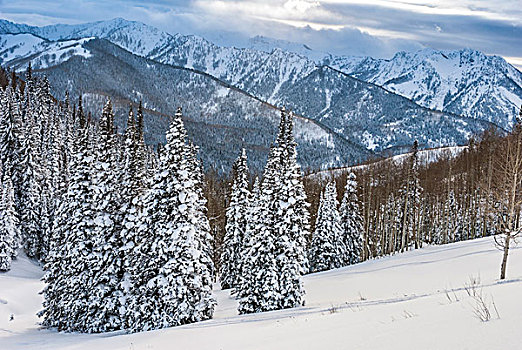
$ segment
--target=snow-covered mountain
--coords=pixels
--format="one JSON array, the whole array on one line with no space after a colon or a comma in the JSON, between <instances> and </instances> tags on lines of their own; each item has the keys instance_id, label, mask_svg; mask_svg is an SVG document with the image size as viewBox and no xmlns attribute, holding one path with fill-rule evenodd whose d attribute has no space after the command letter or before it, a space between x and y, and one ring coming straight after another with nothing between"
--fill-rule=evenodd
<instances>
[{"instance_id":1,"label":"snow-covered mountain","mask_svg":"<svg viewBox=\"0 0 522 350\"><path fill-rule=\"evenodd\" d=\"M246 47L254 50L263 51L270 53L275 49L280 49L286 52L291 52L310 59L316 62L320 62L324 59L329 56L328 54L323 52L317 51L304 44L297 43L284 40L276 39L271 38L263 36L256 36L249 39Z\"/></svg>"},{"instance_id":2,"label":"snow-covered mountain","mask_svg":"<svg viewBox=\"0 0 522 350\"><path fill-rule=\"evenodd\" d=\"M426 49L421 51L411 53L399 52L391 60L377 59L366 57L330 57L325 61L331 66L360 79L382 86L391 91L406 97L425 107L492 122L506 129L513 125L514 117L522 104L522 73L498 56L488 56L478 51L467 49L452 51Z\"/></svg>"},{"instance_id":3,"label":"snow-covered mountain","mask_svg":"<svg viewBox=\"0 0 522 350\"><path fill-rule=\"evenodd\" d=\"M0 34L0 65L5 64L16 67L22 62L26 62L29 57L32 65L36 69L42 69L57 65L65 61L74 56L90 57L89 51L82 46L86 42L94 38L83 38L74 40L52 41L45 40L31 34Z\"/></svg>"},{"instance_id":4,"label":"snow-covered mountain","mask_svg":"<svg viewBox=\"0 0 522 350\"><path fill-rule=\"evenodd\" d=\"M60 99L65 98L65 92L70 91L74 100L81 91L85 109L98 117L106 97L111 95L117 118L116 123L120 131L125 125L129 102L143 101L145 108L145 136L148 144L164 143L169 121L168 115L173 113L178 106L183 106L186 124L190 137L201 149L201 155L204 165L226 173L242 147L249 151L249 162L251 169L257 171L263 168L271 141L275 138L280 113L278 109L244 92L206 74L184 68L161 64L133 54L104 39L91 39L81 46L90 56L76 55L58 65L48 67L42 70L35 70L35 74L45 74L49 79L53 94ZM297 117L294 134L298 143L299 160L304 168L322 168L358 162L372 153L363 147L343 138L324 125L306 118ZM28 61L18 60L19 65L25 66Z\"/></svg>"},{"instance_id":5,"label":"snow-covered mountain","mask_svg":"<svg viewBox=\"0 0 522 350\"><path fill-rule=\"evenodd\" d=\"M400 52L390 61L364 58L326 56L302 45L260 37L252 38L248 48L220 47L198 36L165 33L146 24L119 19L77 25L59 25L35 27L0 20L0 33L17 33L21 43L26 39L36 49L27 51L24 58L8 54L3 61L4 65L22 68L31 60L37 68L51 68L78 56L88 59L90 53L88 43L80 41L93 37L103 38L133 54L170 66L188 68L207 74L256 98L278 106L286 106L326 127L332 135L362 146L370 152L392 150L397 153L409 148L416 138L424 148L465 143L470 136L492 126L488 122L509 128L522 100L522 74L498 57L490 57L474 51L438 52L427 50L409 54ZM67 83L59 86L68 89L83 87L88 77L73 76L72 71L67 71ZM82 47L84 51L65 50L66 54L55 54L56 47L68 46L74 49ZM144 92L136 90L123 97L132 100L140 99ZM160 101L164 92L150 90L151 100ZM120 77L126 85L135 80L132 75ZM143 71L150 62L142 61L145 66L136 69ZM82 60L73 60L77 65ZM19 52L23 45L17 45Z\"/></svg>"},{"instance_id":6,"label":"snow-covered mountain","mask_svg":"<svg viewBox=\"0 0 522 350\"><path fill-rule=\"evenodd\" d=\"M425 107L492 122L506 129L512 126L514 117L522 103L522 73L498 56L487 56L480 52L468 49L454 51L426 49L413 53L399 52L390 60L367 57L334 56L315 51L305 45L263 37L252 37L244 49L217 46L199 36L172 35L142 23L117 19L76 25L57 25L34 27L0 20L0 33L30 33L51 40L80 38L93 36L107 39L133 53L164 63L197 69L221 79L272 103L278 102L274 97L282 86L294 83L296 79L310 73L316 65L329 65L362 80L382 86L388 90L408 98Z\"/></svg>"}]
</instances>

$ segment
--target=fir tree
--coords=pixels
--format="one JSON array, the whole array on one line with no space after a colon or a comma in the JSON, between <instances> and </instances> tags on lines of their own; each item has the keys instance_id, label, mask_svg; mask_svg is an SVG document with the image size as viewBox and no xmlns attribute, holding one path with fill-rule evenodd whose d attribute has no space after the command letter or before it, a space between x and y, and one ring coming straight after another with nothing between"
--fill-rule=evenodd
<instances>
[{"instance_id":1,"label":"fir tree","mask_svg":"<svg viewBox=\"0 0 522 350\"><path fill-rule=\"evenodd\" d=\"M197 217L197 230L198 234L196 237L198 245L198 249L201 251L200 262L205 265L213 277L214 273L213 252L214 243L214 239L210 232L210 224L207 215L207 200L204 194L204 180L203 167L198 157L198 147L188 140L185 150L185 154L187 165L187 170L190 177L193 182L197 197L195 205L195 214Z\"/></svg>"},{"instance_id":2,"label":"fir tree","mask_svg":"<svg viewBox=\"0 0 522 350\"><path fill-rule=\"evenodd\" d=\"M70 178L67 193L57 212L48 258L44 267L45 273L44 280L47 284L43 291L44 299L44 309L38 314L44 317L42 324L49 327L55 327L59 330L89 332L89 325L85 323L86 317L90 312L92 271L90 264L92 260L93 236L95 229L95 220L93 208L93 197L95 192L94 181L91 173L93 166L94 158L89 148L88 130L89 126L86 122L81 122L83 127L78 130L74 145L73 157L70 164Z\"/></svg>"},{"instance_id":3,"label":"fir tree","mask_svg":"<svg viewBox=\"0 0 522 350\"><path fill-rule=\"evenodd\" d=\"M1 186L0 199L0 271L6 271L10 270L12 260L17 257L17 252L20 242L20 232L18 220L15 209L14 200L14 191L11 180L11 175L7 172L2 173L0 170L0 182Z\"/></svg>"},{"instance_id":4,"label":"fir tree","mask_svg":"<svg viewBox=\"0 0 522 350\"><path fill-rule=\"evenodd\" d=\"M359 262L362 255L363 247L363 219L359 210L359 204L357 196L357 184L355 175L352 171L348 176L344 194L341 203L340 211L341 219L341 223L343 230L343 240L347 250L347 254L345 258L344 265L354 264Z\"/></svg>"},{"instance_id":5,"label":"fir tree","mask_svg":"<svg viewBox=\"0 0 522 350\"><path fill-rule=\"evenodd\" d=\"M239 313L245 313L266 311L299 306L302 302L303 290L301 276L305 271L307 264L305 249L306 237L308 233L308 216L306 198L300 175L300 169L296 161L295 143L292 131L292 115L283 110L281 114L281 121L275 145L271 148L264 175L259 196L256 200L258 220L249 224L247 230L248 248L242 261L242 271L249 270L248 275L243 277L237 291L239 299Z\"/></svg>"},{"instance_id":6,"label":"fir tree","mask_svg":"<svg viewBox=\"0 0 522 350\"><path fill-rule=\"evenodd\" d=\"M222 289L232 288L237 286L239 277L241 273L240 268L241 255L243 254L242 248L247 224L247 213L249 206L249 201L250 193L248 187L248 172L246 151L243 149L241 154L233 165L233 170L234 176L232 184L230 202L226 212L226 219L225 234L222 248L220 278L221 285Z\"/></svg>"},{"instance_id":7,"label":"fir tree","mask_svg":"<svg viewBox=\"0 0 522 350\"><path fill-rule=\"evenodd\" d=\"M309 254L310 268L310 272L318 272L340 267L344 265L347 253L347 248L343 241L343 232L340 215L337 209L338 205L336 189L334 182L329 182L322 194L316 222L315 232L313 233L311 246Z\"/></svg>"},{"instance_id":8,"label":"fir tree","mask_svg":"<svg viewBox=\"0 0 522 350\"><path fill-rule=\"evenodd\" d=\"M28 93L27 101L26 122L21 160L22 172L21 177L19 207L18 210L20 214L21 230L27 255L37 259L41 258L42 244L41 213L42 215L41 196L42 191L41 184L41 163L39 157L40 144L38 126L34 114L35 111L38 107L33 94Z\"/></svg>"},{"instance_id":9,"label":"fir tree","mask_svg":"<svg viewBox=\"0 0 522 350\"><path fill-rule=\"evenodd\" d=\"M123 279L121 250L123 243L121 235L121 225L120 170L119 157L116 151L116 144L114 130L114 116L110 99L104 105L99 124L99 142L94 166L95 170L94 178L95 190L93 201L93 212L95 227L93 233L93 239L92 256L89 263L89 268L92 272L91 279L87 283L92 292L90 294L90 312L85 317L85 322L88 332L105 332L119 329L122 323L120 316L121 301L123 296L121 285Z\"/></svg>"},{"instance_id":10,"label":"fir tree","mask_svg":"<svg viewBox=\"0 0 522 350\"><path fill-rule=\"evenodd\" d=\"M241 242L239 260L236 261L238 274L236 284L232 292L236 294L237 300L248 295L250 283L252 283L252 268L251 263L254 261L248 257L248 253L254 243L255 233L259 230L258 226L261 219L261 191L259 178L256 177L252 190L248 199L248 205L245 216L246 222L244 236Z\"/></svg>"},{"instance_id":11,"label":"fir tree","mask_svg":"<svg viewBox=\"0 0 522 350\"><path fill-rule=\"evenodd\" d=\"M128 318L129 330L135 331L162 328L194 322L211 318L215 303L211 295L211 275L206 265L201 263L200 258L202 253L198 248L198 235L197 192L187 168L185 132L179 108L167 134L167 143L161 157L161 164L152 186L143 199L143 209L140 216L140 225L137 230L137 238L134 261L129 267L131 296L128 301L129 307Z\"/></svg>"}]
</instances>

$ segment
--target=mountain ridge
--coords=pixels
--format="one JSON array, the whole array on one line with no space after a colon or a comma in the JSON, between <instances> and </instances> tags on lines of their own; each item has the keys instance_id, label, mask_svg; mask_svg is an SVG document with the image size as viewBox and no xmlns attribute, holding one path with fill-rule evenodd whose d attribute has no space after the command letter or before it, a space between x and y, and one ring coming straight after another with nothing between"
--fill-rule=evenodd
<instances>
[{"instance_id":1,"label":"mountain ridge","mask_svg":"<svg viewBox=\"0 0 522 350\"><path fill-rule=\"evenodd\" d=\"M236 89L259 102L281 107L285 105L300 115L311 120L332 135L337 135L353 145L363 146L368 153L394 150L398 152L407 148L417 139L423 147L436 147L465 143L470 136L496 124L505 130L510 128L518 94L522 98L522 90L516 90L522 74L512 80L512 85L498 87L499 91L514 89L514 104L504 94L502 113L484 118L480 115L470 115L457 110L439 110L429 107L417 95L404 93L393 88L404 76L390 76L389 81L383 83L374 77L382 77L381 60L368 57L326 56L316 61L297 53L289 52L271 45L290 46L294 43L272 41L268 38L258 38L265 47L255 49L218 46L199 36L166 33L143 23L116 18L112 20L76 25L55 25L43 27L20 25L4 20L0 21L0 40L7 35L6 31L18 32L29 31L47 38L61 40L36 43L32 60L34 68L48 69L79 56L89 59L89 40L94 37L104 39L134 55L176 68L188 69L215 79L230 89ZM29 61L27 56L12 57L20 48L14 46L0 52L3 64L20 69ZM423 50L416 53L396 53L396 59L409 55L413 57L422 56L429 60L435 51ZM130 91L129 100L136 100L140 91ZM68 40L72 43L70 48L62 49L60 45ZM419 57L416 62L423 67L428 65ZM403 75L408 76L408 67L402 66ZM361 72L353 72L355 67L364 68ZM454 52L468 52L472 56L473 50L462 50ZM150 64L144 61L140 71ZM86 36L75 41L72 36ZM504 67L501 60L497 62L500 68ZM479 53L475 55L484 59L485 55ZM428 86L429 81L418 80ZM304 51L315 52L306 47ZM80 86L85 82L76 82Z\"/></svg>"}]
</instances>

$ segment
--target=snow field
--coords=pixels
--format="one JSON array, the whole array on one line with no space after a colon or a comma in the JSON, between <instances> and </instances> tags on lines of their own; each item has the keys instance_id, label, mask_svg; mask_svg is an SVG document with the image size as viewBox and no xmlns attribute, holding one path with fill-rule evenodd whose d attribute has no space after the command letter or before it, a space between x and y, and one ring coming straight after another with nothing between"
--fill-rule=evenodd
<instances>
[{"instance_id":1,"label":"snow field","mask_svg":"<svg viewBox=\"0 0 522 350\"><path fill-rule=\"evenodd\" d=\"M510 252L506 281L498 281L501 252L495 248L492 237L440 246L432 246L343 268L304 276L306 305L300 308L237 316L237 302L229 296L229 291L215 290L218 305L213 320L172 328L128 335L121 332L89 335L58 333L52 330L40 330L36 313L41 307L42 297L37 293L44 287L40 281L41 269L22 255L14 263L11 271L0 275L0 349L166 349L444 349L520 349L522 337L518 331L522 320L522 248L514 247ZM475 300L465 291L465 286L470 284L470 278L480 279L480 286L476 290L481 292L487 303L493 299L500 316L499 320L492 305L488 303L492 316L490 322L481 322L474 314ZM9 321L11 313L15 320Z\"/></svg>"}]
</instances>

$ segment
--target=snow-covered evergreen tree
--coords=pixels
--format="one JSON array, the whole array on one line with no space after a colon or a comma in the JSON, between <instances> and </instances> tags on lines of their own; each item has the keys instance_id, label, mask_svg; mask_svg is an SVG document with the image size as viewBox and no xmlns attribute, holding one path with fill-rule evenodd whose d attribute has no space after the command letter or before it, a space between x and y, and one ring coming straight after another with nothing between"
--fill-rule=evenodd
<instances>
[{"instance_id":1,"label":"snow-covered evergreen tree","mask_svg":"<svg viewBox=\"0 0 522 350\"><path fill-rule=\"evenodd\" d=\"M49 254L44 269L46 273L44 279L47 285L43 291L44 299L44 309L38 314L44 317L42 324L46 326L59 328L58 330L87 332L91 331L85 320L92 311L90 304L91 300L91 291L90 282L94 271L91 267L95 226L94 205L93 200L95 189L92 173L94 158L89 148L89 125L83 120L75 138L73 156L70 165L70 178L67 192L57 212ZM80 114L80 119L85 118Z\"/></svg>"},{"instance_id":2,"label":"snow-covered evergreen tree","mask_svg":"<svg viewBox=\"0 0 522 350\"><path fill-rule=\"evenodd\" d=\"M18 209L19 203L22 164L21 160L22 154L21 131L22 133L21 116L19 102L16 97L16 95L11 86L4 91L0 90L0 163L5 171L11 174L15 197L15 205Z\"/></svg>"},{"instance_id":3,"label":"snow-covered evergreen tree","mask_svg":"<svg viewBox=\"0 0 522 350\"><path fill-rule=\"evenodd\" d=\"M14 190L12 184L11 177L7 170L4 174L0 171L0 221L0 271L6 271L10 270L12 260L17 257L17 252L20 242L20 231L18 219L15 209L14 196Z\"/></svg>"},{"instance_id":4,"label":"snow-covered evergreen tree","mask_svg":"<svg viewBox=\"0 0 522 350\"><path fill-rule=\"evenodd\" d=\"M300 169L296 161L296 152L292 129L293 122L292 115L283 110L281 114L281 121L275 145L271 149L265 170L259 198L255 200L257 208L257 220L247 224L248 248L242 260L242 271L249 271L248 275L243 277L237 289L240 314L273 310L298 306L302 303L303 290L301 276L305 271L307 264L305 245L308 232L308 216L306 198L300 176Z\"/></svg>"},{"instance_id":5,"label":"snow-covered evergreen tree","mask_svg":"<svg viewBox=\"0 0 522 350\"><path fill-rule=\"evenodd\" d=\"M194 183L187 169L185 131L182 120L181 109L175 115L167 135L167 144L162 153L160 167L155 177L151 188L145 195L136 236L137 240L133 263L129 265L131 295L128 300L128 326L131 331L136 331L161 328L194 322L211 318L213 313L215 302L211 295L211 274L206 265L200 262L201 251L198 245L198 223L197 202L198 198Z\"/></svg>"},{"instance_id":6,"label":"snow-covered evergreen tree","mask_svg":"<svg viewBox=\"0 0 522 350\"><path fill-rule=\"evenodd\" d=\"M338 209L338 203L335 182L329 182L326 186L322 194L317 216L315 230L312 237L311 246L309 252L310 272L316 272L328 270L343 266L346 260L347 253L347 249L343 239L344 234Z\"/></svg>"},{"instance_id":7,"label":"snow-covered evergreen tree","mask_svg":"<svg viewBox=\"0 0 522 350\"><path fill-rule=\"evenodd\" d=\"M40 159L40 150L39 129L35 115L38 105L35 95L27 93L27 105L25 129L23 144L23 152L21 158L22 173L21 177L19 206L18 211L20 214L21 232L24 240L24 246L28 256L39 259L42 249L42 238L41 219L42 213L41 198L41 181L42 171Z\"/></svg>"},{"instance_id":8,"label":"snow-covered evergreen tree","mask_svg":"<svg viewBox=\"0 0 522 350\"><path fill-rule=\"evenodd\" d=\"M215 273L214 262L213 263L214 238L210 232L210 224L207 215L207 200L204 194L204 178L203 167L199 158L198 157L198 147L188 140L185 150L185 157L187 164L187 170L195 189L197 197L195 204L195 212L197 223L197 230L198 234L196 238L198 244L198 248L201 252L200 258L200 262L205 265L213 277Z\"/></svg>"},{"instance_id":9,"label":"snow-covered evergreen tree","mask_svg":"<svg viewBox=\"0 0 522 350\"><path fill-rule=\"evenodd\" d=\"M261 208L261 191L259 178L256 176L248 201L248 205L245 216L246 221L246 225L243 239L241 241L239 261L236 261L238 274L235 287L232 293L235 294L237 299L247 296L249 289L249 283L252 283L252 271L251 267L252 259L248 259L248 252L254 242L253 236L258 229L258 227L262 213Z\"/></svg>"},{"instance_id":10,"label":"snow-covered evergreen tree","mask_svg":"<svg viewBox=\"0 0 522 350\"><path fill-rule=\"evenodd\" d=\"M239 277L241 273L240 268L241 257L243 253L242 249L247 223L247 212L249 208L249 200L250 196L248 176L247 158L245 149L243 149L241 154L233 165L233 174L234 176L231 188L230 202L226 212L226 219L225 234L223 242L221 258L220 280L222 289L233 288L237 286Z\"/></svg>"},{"instance_id":11,"label":"snow-covered evergreen tree","mask_svg":"<svg viewBox=\"0 0 522 350\"><path fill-rule=\"evenodd\" d=\"M94 166L95 170L94 177L95 191L93 201L94 228L92 242L92 257L90 261L91 278L88 282L88 286L91 290L89 302L91 306L89 314L85 315L84 321L89 332L104 332L120 329L122 322L120 315L120 311L123 294L121 287L123 276L122 258L120 252L123 245L121 234L121 207L120 188L121 169L117 152L114 130L114 116L110 98L104 106L99 123L99 139Z\"/></svg>"},{"instance_id":12,"label":"snow-covered evergreen tree","mask_svg":"<svg viewBox=\"0 0 522 350\"><path fill-rule=\"evenodd\" d=\"M276 238L276 256L277 268L280 272L278 285L280 296L279 308L289 308L301 305L304 292L301 276L308 271L308 266L306 246L307 238L310 234L308 205L302 179L301 169L297 162L296 144L293 133L293 121L294 115L283 110L281 119L283 124L280 146L282 150L280 168L280 180L277 184L276 196L275 201L274 226Z\"/></svg>"},{"instance_id":13,"label":"snow-covered evergreen tree","mask_svg":"<svg viewBox=\"0 0 522 350\"><path fill-rule=\"evenodd\" d=\"M348 252L345 258L344 265L354 264L360 261L363 249L363 220L359 208L359 204L357 196L357 185L356 176L352 171L348 176L344 194L340 206L341 223L343 230L343 240Z\"/></svg>"}]
</instances>

